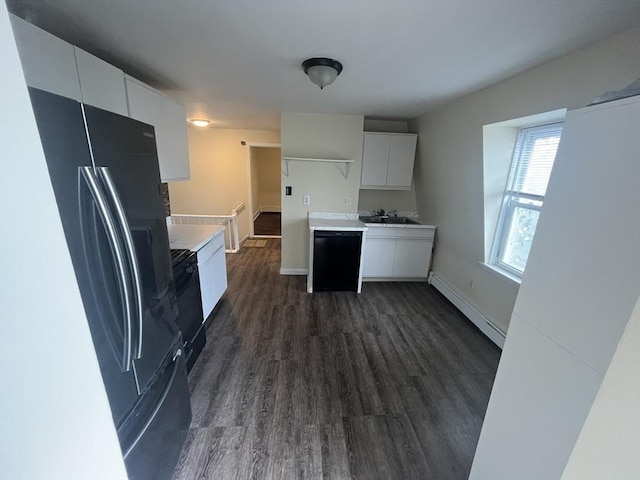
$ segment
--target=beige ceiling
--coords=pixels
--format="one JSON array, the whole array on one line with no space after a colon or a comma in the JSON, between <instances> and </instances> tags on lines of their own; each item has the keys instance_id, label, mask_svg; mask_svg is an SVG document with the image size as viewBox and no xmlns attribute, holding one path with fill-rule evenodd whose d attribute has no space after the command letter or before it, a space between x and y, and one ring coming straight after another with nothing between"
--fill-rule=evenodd
<instances>
[{"instance_id":1,"label":"beige ceiling","mask_svg":"<svg viewBox=\"0 0 640 480\"><path fill-rule=\"evenodd\" d=\"M379 118L414 118L437 104L478 89L640 23L640 0L513 0L335 1L303 0L293 1L255 0L206 1L202 0L7 0L11 10L31 22L99 56L152 85L163 90L186 105L189 117L208 117L224 128L279 129L281 111L358 114ZM344 71L334 84L321 91L306 78L299 64L311 56L330 56L344 63Z\"/></svg>"}]
</instances>

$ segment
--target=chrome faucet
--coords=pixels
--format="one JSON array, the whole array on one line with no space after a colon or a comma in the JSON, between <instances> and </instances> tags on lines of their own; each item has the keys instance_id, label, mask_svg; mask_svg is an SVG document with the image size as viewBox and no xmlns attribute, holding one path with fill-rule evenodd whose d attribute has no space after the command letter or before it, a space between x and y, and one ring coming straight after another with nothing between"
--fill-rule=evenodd
<instances>
[{"instance_id":1,"label":"chrome faucet","mask_svg":"<svg viewBox=\"0 0 640 480\"><path fill-rule=\"evenodd\" d=\"M397 217L398 215L398 214L397 210L392 210L387 212L387 216L392 217L390 216Z\"/></svg>"},{"instance_id":2,"label":"chrome faucet","mask_svg":"<svg viewBox=\"0 0 640 480\"><path fill-rule=\"evenodd\" d=\"M374 216L378 216L381 217L385 216L385 210L383 209L379 209L381 210L375 210L372 212Z\"/></svg>"}]
</instances>

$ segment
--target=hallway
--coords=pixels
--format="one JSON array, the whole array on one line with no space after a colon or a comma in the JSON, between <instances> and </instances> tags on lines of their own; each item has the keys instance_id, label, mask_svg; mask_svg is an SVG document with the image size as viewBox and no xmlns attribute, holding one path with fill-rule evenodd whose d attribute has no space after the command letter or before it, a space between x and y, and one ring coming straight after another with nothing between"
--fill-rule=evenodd
<instances>
[{"instance_id":1,"label":"hallway","mask_svg":"<svg viewBox=\"0 0 640 480\"><path fill-rule=\"evenodd\" d=\"M254 235L261 236L263 235L268 236L281 236L281 212L261 212L254 222Z\"/></svg>"}]
</instances>

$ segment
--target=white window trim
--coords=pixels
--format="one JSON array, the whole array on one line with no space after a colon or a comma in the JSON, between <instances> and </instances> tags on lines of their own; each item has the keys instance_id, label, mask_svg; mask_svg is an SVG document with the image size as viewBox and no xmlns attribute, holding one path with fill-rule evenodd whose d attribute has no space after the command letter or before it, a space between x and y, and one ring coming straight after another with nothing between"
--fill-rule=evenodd
<instances>
[{"instance_id":1,"label":"white window trim","mask_svg":"<svg viewBox=\"0 0 640 480\"><path fill-rule=\"evenodd\" d=\"M539 201L544 205L544 196L539 196L521 193L507 195L507 191L510 187L511 179L511 173L507 178L507 182L503 191L503 197L495 232L494 232L491 251L488 263L479 262L486 270L499 276L511 284L520 285L521 280L524 273L500 261L500 255L506 241L507 228L505 222L512 218L505 209L515 208L509 200L514 197L525 198ZM521 126L514 147L514 151L510 165L510 171L514 169L514 163L516 156L519 156L519 151L523 135L522 131L529 129L543 129L564 123L558 121L539 125ZM521 207L540 211L542 208L535 205L521 205Z\"/></svg>"}]
</instances>

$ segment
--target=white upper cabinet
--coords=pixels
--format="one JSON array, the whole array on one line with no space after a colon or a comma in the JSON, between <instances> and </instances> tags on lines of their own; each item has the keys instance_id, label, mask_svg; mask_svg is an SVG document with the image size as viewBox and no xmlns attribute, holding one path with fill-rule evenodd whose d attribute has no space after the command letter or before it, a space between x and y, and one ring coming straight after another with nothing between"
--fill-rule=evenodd
<instances>
[{"instance_id":1,"label":"white upper cabinet","mask_svg":"<svg viewBox=\"0 0 640 480\"><path fill-rule=\"evenodd\" d=\"M417 134L381 133L365 133L364 138L361 189L377 189L406 190L411 189L412 177L417 139Z\"/></svg>"},{"instance_id":2,"label":"white upper cabinet","mask_svg":"<svg viewBox=\"0 0 640 480\"><path fill-rule=\"evenodd\" d=\"M112 112L139 120L155 127L160 172L162 181L186 180L190 178L187 136L186 113L183 107L159 92L127 75L120 69L83 50L72 45L14 15L10 16L26 81L30 86L82 102Z\"/></svg>"},{"instance_id":3,"label":"white upper cabinet","mask_svg":"<svg viewBox=\"0 0 640 480\"><path fill-rule=\"evenodd\" d=\"M74 47L82 97L82 102L109 111L126 116L128 115L126 92L123 71L93 55L81 49Z\"/></svg>"},{"instance_id":4,"label":"white upper cabinet","mask_svg":"<svg viewBox=\"0 0 640 480\"><path fill-rule=\"evenodd\" d=\"M82 100L74 50L72 45L39 28L32 25L18 17L10 15L11 21L21 60L26 82L30 86L79 101Z\"/></svg>"},{"instance_id":5,"label":"white upper cabinet","mask_svg":"<svg viewBox=\"0 0 640 480\"><path fill-rule=\"evenodd\" d=\"M382 135L364 134L363 159L361 182L361 186L385 186L387 181L387 172L389 163L390 135Z\"/></svg>"},{"instance_id":6,"label":"white upper cabinet","mask_svg":"<svg viewBox=\"0 0 640 480\"><path fill-rule=\"evenodd\" d=\"M164 182L190 179L187 133L186 115L184 107L178 104L159 92L129 76L125 76L126 87L129 107L129 116L135 119L154 126L155 130L161 178Z\"/></svg>"},{"instance_id":7,"label":"white upper cabinet","mask_svg":"<svg viewBox=\"0 0 640 480\"><path fill-rule=\"evenodd\" d=\"M389 166L387 174L387 187L411 188L417 140L417 135L390 135Z\"/></svg>"}]
</instances>

